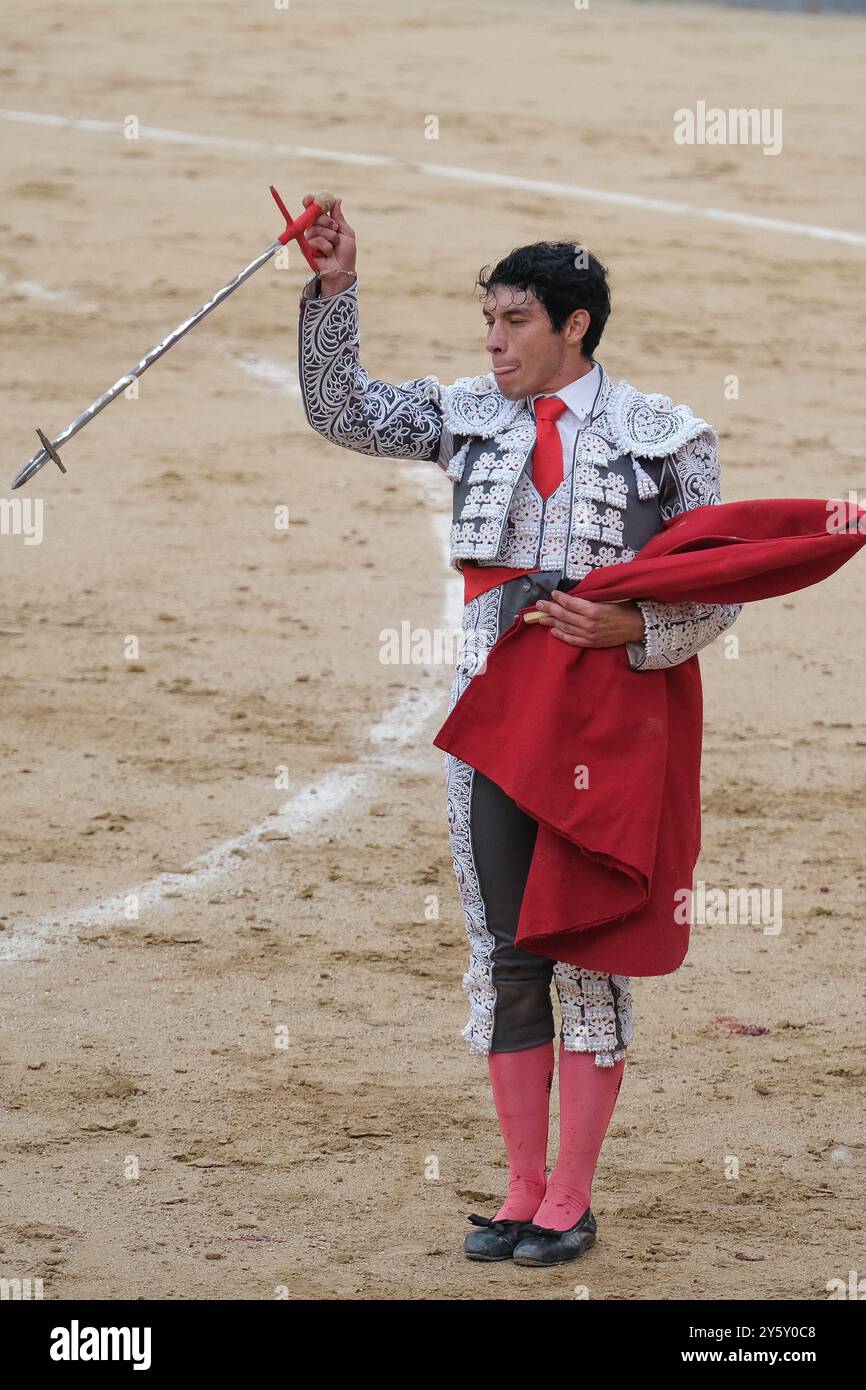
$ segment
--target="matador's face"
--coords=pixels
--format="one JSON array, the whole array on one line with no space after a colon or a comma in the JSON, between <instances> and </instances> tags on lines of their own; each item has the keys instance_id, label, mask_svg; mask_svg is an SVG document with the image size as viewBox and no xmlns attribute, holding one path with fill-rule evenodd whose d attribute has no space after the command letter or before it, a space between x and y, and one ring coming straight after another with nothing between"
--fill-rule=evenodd
<instances>
[{"instance_id":1,"label":"matador's face","mask_svg":"<svg viewBox=\"0 0 866 1390\"><path fill-rule=\"evenodd\" d=\"M559 333L554 330L544 306L530 291L497 284L491 288L484 300L483 313L487 328L486 346L498 387L508 399L517 399L541 392L558 390L581 374L580 342L590 322L586 310L576 310Z\"/></svg>"}]
</instances>

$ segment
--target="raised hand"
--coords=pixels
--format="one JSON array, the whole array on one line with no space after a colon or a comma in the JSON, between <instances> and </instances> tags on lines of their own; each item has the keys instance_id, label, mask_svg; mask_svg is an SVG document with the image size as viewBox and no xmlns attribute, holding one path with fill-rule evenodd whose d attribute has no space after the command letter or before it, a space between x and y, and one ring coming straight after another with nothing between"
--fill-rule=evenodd
<instances>
[{"instance_id":1,"label":"raised hand","mask_svg":"<svg viewBox=\"0 0 866 1390\"><path fill-rule=\"evenodd\" d=\"M342 200L338 197L329 213L323 213L304 235L317 258L317 271L324 277L322 281L322 293L335 292L345 287L345 277L355 271L357 250L354 230L347 223L342 212ZM303 198L303 206L307 208L314 200L314 195L306 194Z\"/></svg>"}]
</instances>

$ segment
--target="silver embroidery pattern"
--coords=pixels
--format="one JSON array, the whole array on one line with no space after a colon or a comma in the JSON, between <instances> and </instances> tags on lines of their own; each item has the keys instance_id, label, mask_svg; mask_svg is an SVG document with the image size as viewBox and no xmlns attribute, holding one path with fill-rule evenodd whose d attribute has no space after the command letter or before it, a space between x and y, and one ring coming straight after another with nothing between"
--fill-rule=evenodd
<instances>
[{"instance_id":1,"label":"silver embroidery pattern","mask_svg":"<svg viewBox=\"0 0 866 1390\"><path fill-rule=\"evenodd\" d=\"M492 564L512 566L516 568L530 568L534 566L542 514L542 500L528 475L525 471L520 478L513 494L498 554ZM547 568L546 562L542 560L541 567ZM557 563L555 559L550 568L554 568ZM557 492L566 486L563 482Z\"/></svg>"},{"instance_id":2,"label":"silver embroidery pattern","mask_svg":"<svg viewBox=\"0 0 866 1390\"><path fill-rule=\"evenodd\" d=\"M415 379L396 385L370 379L359 361L359 322L355 285L326 299L302 299L299 320L298 362L302 397L307 418L312 428L334 443L360 453L410 459L435 459L439 451L443 417L439 399L440 386L435 377Z\"/></svg>"},{"instance_id":3,"label":"silver embroidery pattern","mask_svg":"<svg viewBox=\"0 0 866 1390\"><path fill-rule=\"evenodd\" d=\"M468 464L467 487L461 502L459 493L455 493L453 518L450 533L452 566L457 559L490 560L497 556L514 489L523 474L527 456L536 435L532 414L523 401L508 402L507 427L503 424L503 412L477 429L461 465L461 478ZM454 402L448 394L453 388L443 388L443 408L446 422L451 429L454 418ZM504 401L497 389L496 398Z\"/></svg>"},{"instance_id":4,"label":"silver embroidery pattern","mask_svg":"<svg viewBox=\"0 0 866 1390\"><path fill-rule=\"evenodd\" d=\"M459 1035L469 1042L470 1055L489 1053L493 1035L496 997L491 956L496 939L486 926L486 915L471 844L470 811L474 769L454 755L445 752L446 803L454 869L470 947L470 960L462 984L469 997L469 1019ZM498 635L501 586L496 586L463 606L461 652L456 667L448 708L449 714L483 662Z\"/></svg>"},{"instance_id":5,"label":"silver embroidery pattern","mask_svg":"<svg viewBox=\"0 0 866 1390\"><path fill-rule=\"evenodd\" d=\"M715 445L712 439L704 435L689 441L666 459L660 499L660 511L663 520L667 521L687 510L703 505L720 504L720 466Z\"/></svg>"},{"instance_id":6,"label":"silver embroidery pattern","mask_svg":"<svg viewBox=\"0 0 866 1390\"><path fill-rule=\"evenodd\" d=\"M472 440L467 440L460 448L456 450L445 468L445 475L456 482L461 482L467 455Z\"/></svg>"},{"instance_id":7,"label":"silver embroidery pattern","mask_svg":"<svg viewBox=\"0 0 866 1390\"><path fill-rule=\"evenodd\" d=\"M743 605L730 604L714 605L693 602L666 604L650 600L636 600L644 616L645 630L642 658L630 661L634 669L643 670L663 669L689 659L733 624ZM666 521L694 507L721 503L720 466L714 441L705 434L687 442L665 460L659 499L661 516Z\"/></svg>"},{"instance_id":8,"label":"silver embroidery pattern","mask_svg":"<svg viewBox=\"0 0 866 1390\"><path fill-rule=\"evenodd\" d=\"M565 559L569 578L581 579L594 566L634 559L636 552L624 544L624 514L628 505L628 486L622 474L611 467L618 455L595 429L586 428L578 436L575 466L544 504L527 470L522 471L514 488L497 552L490 563L522 567L559 568ZM491 467L492 459L482 454L485 467ZM575 506L570 517L572 486ZM586 543L591 540L598 543L592 547ZM469 482L475 478L474 467Z\"/></svg>"},{"instance_id":9,"label":"silver embroidery pattern","mask_svg":"<svg viewBox=\"0 0 866 1390\"><path fill-rule=\"evenodd\" d=\"M572 527L572 535L569 543L567 573L570 578L581 579L593 568L633 560L636 556L634 549L623 545L620 527L606 527L607 544L594 546L590 543L593 538L592 533L588 536L581 530Z\"/></svg>"},{"instance_id":10,"label":"silver embroidery pattern","mask_svg":"<svg viewBox=\"0 0 866 1390\"><path fill-rule=\"evenodd\" d=\"M594 1052L596 1065L610 1067L625 1057L628 1044L633 1040L633 1008L629 976L609 975L557 961L553 971L562 1017L561 1037L567 1051Z\"/></svg>"},{"instance_id":11,"label":"silver embroidery pattern","mask_svg":"<svg viewBox=\"0 0 866 1390\"><path fill-rule=\"evenodd\" d=\"M674 406L670 397L657 393L643 393L621 380L613 394L609 408L611 433L623 451L645 458L661 458L675 451L688 441L707 432L715 439L715 432L707 421L694 415L690 408L683 404Z\"/></svg>"},{"instance_id":12,"label":"silver embroidery pattern","mask_svg":"<svg viewBox=\"0 0 866 1390\"><path fill-rule=\"evenodd\" d=\"M453 384L441 387L440 398L445 422L454 435L469 435L482 438L491 438L505 429L523 407L522 400L509 400L500 393L492 372L483 376L458 378Z\"/></svg>"},{"instance_id":13,"label":"silver embroidery pattern","mask_svg":"<svg viewBox=\"0 0 866 1390\"><path fill-rule=\"evenodd\" d=\"M483 548L492 559L496 552L496 540L499 533L499 522L487 520L476 525L473 521L454 523L450 526L450 537L452 564L455 558L469 558L478 554L479 548Z\"/></svg>"},{"instance_id":14,"label":"silver embroidery pattern","mask_svg":"<svg viewBox=\"0 0 866 1390\"><path fill-rule=\"evenodd\" d=\"M589 427L582 430L578 438L576 453L576 462L584 471L590 467L598 477L597 468L606 467L616 458L616 450L607 442L598 429L599 422L597 418L593 427Z\"/></svg>"},{"instance_id":15,"label":"silver embroidery pattern","mask_svg":"<svg viewBox=\"0 0 866 1390\"><path fill-rule=\"evenodd\" d=\"M649 670L666 668L688 659L714 640L734 622L740 611L740 605L703 605L691 602L662 604L649 600L637 600L645 621L645 659L634 669Z\"/></svg>"},{"instance_id":16,"label":"silver embroidery pattern","mask_svg":"<svg viewBox=\"0 0 866 1390\"><path fill-rule=\"evenodd\" d=\"M583 431L578 441L576 459L584 474L589 469L598 477L598 469L609 466L618 455L601 433L598 421L592 427ZM639 500L645 500L658 494L658 489L652 478L641 465L637 458L632 458L632 464ZM606 412L604 420L610 419ZM624 480L620 480L624 488Z\"/></svg>"}]
</instances>

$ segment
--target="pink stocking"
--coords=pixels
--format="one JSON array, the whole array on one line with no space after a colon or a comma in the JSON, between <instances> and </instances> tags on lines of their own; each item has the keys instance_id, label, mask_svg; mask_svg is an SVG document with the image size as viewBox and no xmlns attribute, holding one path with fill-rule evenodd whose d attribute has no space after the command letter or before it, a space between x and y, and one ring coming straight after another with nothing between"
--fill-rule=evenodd
<instances>
[{"instance_id":1,"label":"pink stocking","mask_svg":"<svg viewBox=\"0 0 866 1390\"><path fill-rule=\"evenodd\" d=\"M568 1230L576 1224L590 1205L592 1184L599 1155L621 1086L625 1064L625 1058L608 1067L596 1065L594 1052L568 1051L560 1042L559 1057L560 1116L560 1146L556 1166L550 1177L544 1198L532 1218L535 1224L559 1231Z\"/></svg>"},{"instance_id":2,"label":"pink stocking","mask_svg":"<svg viewBox=\"0 0 866 1390\"><path fill-rule=\"evenodd\" d=\"M545 1192L547 1177L547 1153L550 1095L554 1068L553 1041L516 1052L492 1052L488 1054L488 1063L495 1104L509 1163L509 1181L507 1198L493 1219L531 1220Z\"/></svg>"}]
</instances>

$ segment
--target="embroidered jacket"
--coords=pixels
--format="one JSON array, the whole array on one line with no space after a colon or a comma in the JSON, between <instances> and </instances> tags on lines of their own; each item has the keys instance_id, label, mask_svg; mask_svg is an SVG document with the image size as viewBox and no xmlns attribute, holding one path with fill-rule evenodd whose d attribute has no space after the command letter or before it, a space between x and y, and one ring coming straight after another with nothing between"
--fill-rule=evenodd
<instances>
[{"instance_id":1,"label":"embroidered jacket","mask_svg":"<svg viewBox=\"0 0 866 1390\"><path fill-rule=\"evenodd\" d=\"M591 418L578 435L573 467L558 489L544 503L532 483L529 466L535 441L535 423L529 400L503 397L492 373L443 385L432 375L394 385L369 378L359 359L360 339L356 280L346 289L328 298L318 298L318 277L312 276L303 288L299 319L299 377L306 415L311 427L334 443L364 454L435 461L454 484L450 548L451 563L459 571L463 560L522 568L560 568L568 578L581 579L594 567L631 560L665 520L693 507L720 502L720 473L714 428L684 405L674 405L668 396L641 392L624 381L614 384L599 361L600 383ZM738 617L740 605L666 604L637 599L645 621L644 639L627 644L630 663L636 669L657 669L684 661L719 636Z\"/></svg>"}]
</instances>

